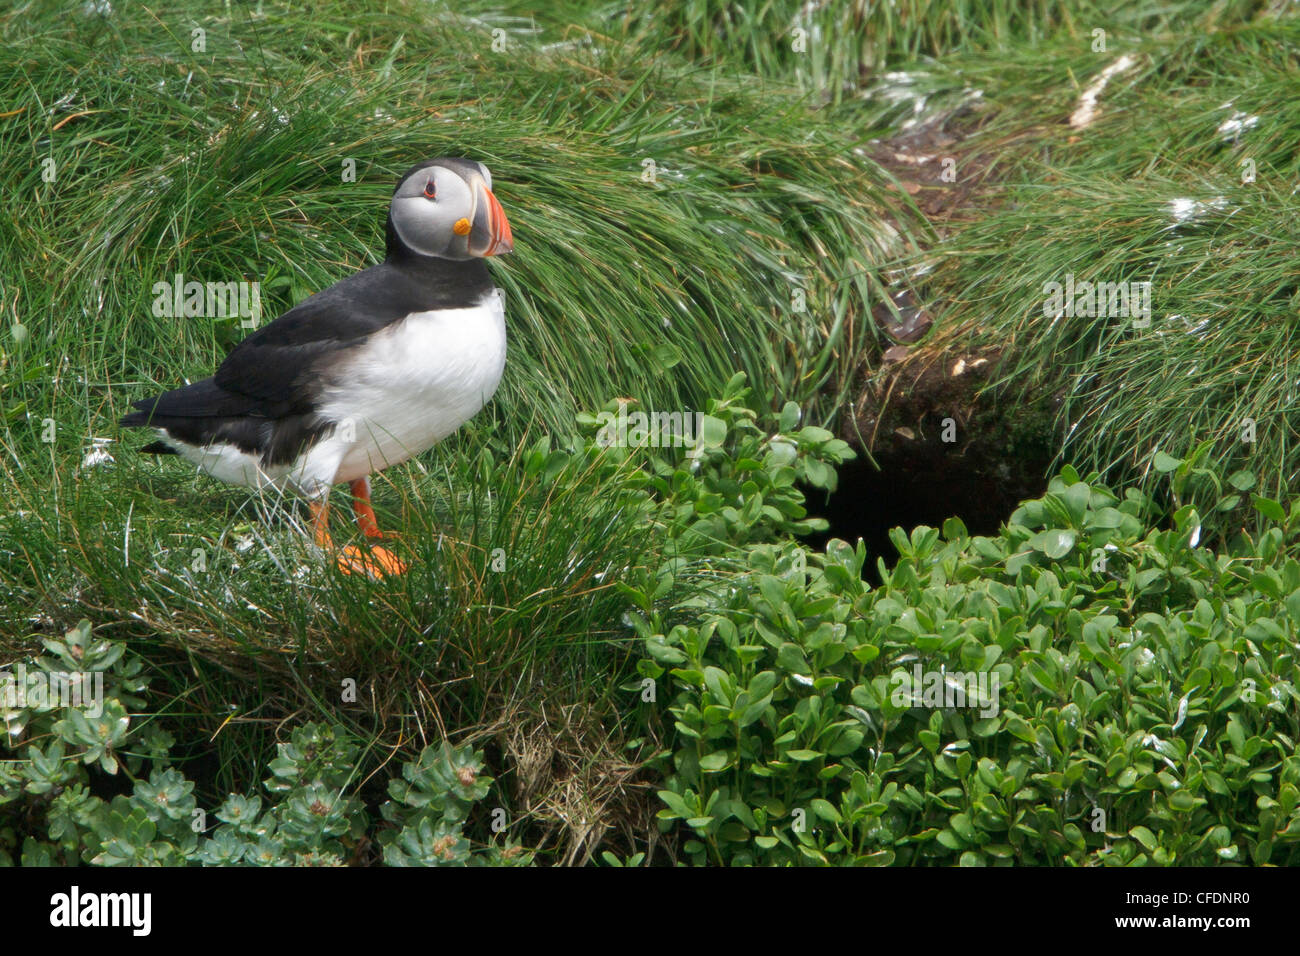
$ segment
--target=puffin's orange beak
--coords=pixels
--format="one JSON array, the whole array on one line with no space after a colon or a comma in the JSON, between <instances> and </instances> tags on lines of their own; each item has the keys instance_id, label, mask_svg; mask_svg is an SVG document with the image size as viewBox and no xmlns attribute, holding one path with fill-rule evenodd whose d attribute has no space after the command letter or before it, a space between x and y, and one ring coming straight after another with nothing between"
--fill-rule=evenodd
<instances>
[{"instance_id":1,"label":"puffin's orange beak","mask_svg":"<svg viewBox=\"0 0 1300 956\"><path fill-rule=\"evenodd\" d=\"M477 200L473 224L469 235L468 250L472 255L484 257L510 253L513 249L513 240L511 228L503 209L485 182L480 181L476 184Z\"/></svg>"}]
</instances>

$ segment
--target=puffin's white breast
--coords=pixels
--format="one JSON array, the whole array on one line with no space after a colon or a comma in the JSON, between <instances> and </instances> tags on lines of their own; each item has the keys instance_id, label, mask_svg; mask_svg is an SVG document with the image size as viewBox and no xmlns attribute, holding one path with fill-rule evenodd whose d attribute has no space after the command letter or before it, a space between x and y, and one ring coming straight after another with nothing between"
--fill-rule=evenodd
<instances>
[{"instance_id":1,"label":"puffin's white breast","mask_svg":"<svg viewBox=\"0 0 1300 956\"><path fill-rule=\"evenodd\" d=\"M284 486L313 498L327 493L331 484L358 479L414 456L449 435L480 410L496 391L504 368L506 345L503 295L495 289L475 307L415 313L368 338L327 373L329 380L317 403L317 414L337 424L334 432L310 447L294 463L264 467L257 456L223 443L194 447L160 432L162 438L205 473L229 483L259 488Z\"/></svg>"},{"instance_id":2,"label":"puffin's white breast","mask_svg":"<svg viewBox=\"0 0 1300 956\"><path fill-rule=\"evenodd\" d=\"M322 392L316 410L321 417L338 423L334 433L308 452L297 470L305 479L351 481L413 457L452 433L482 408L497 389L504 367L506 351L503 293L495 289L474 307L415 313L372 336L329 372L330 383ZM322 476L333 457L339 462L332 479Z\"/></svg>"}]
</instances>

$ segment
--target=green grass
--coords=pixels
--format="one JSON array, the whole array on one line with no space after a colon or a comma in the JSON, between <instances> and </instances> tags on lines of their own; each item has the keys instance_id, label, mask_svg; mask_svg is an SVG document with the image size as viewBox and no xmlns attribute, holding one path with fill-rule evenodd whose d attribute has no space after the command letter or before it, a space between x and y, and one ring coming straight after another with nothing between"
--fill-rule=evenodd
<instances>
[{"instance_id":1,"label":"green grass","mask_svg":"<svg viewBox=\"0 0 1300 956\"><path fill-rule=\"evenodd\" d=\"M309 29L290 11L268 5L264 16L205 17L207 54L189 52L188 15L129 13L109 18L10 18L3 79L15 92L2 130L6 173L21 207L1 234L14 317L30 327L33 347L9 357L17 376L66 357L89 381L124 387L203 374L244 332L228 322L177 324L149 317L152 282L174 275L260 280L268 316L372 261L382 246L383 210L397 174L417 157L470 153L489 163L518 238L518 253L497 271L510 300L513 362L499 401L508 412L524 409L556 422L620 392L665 409L703 401L711 384L741 367L770 395L814 396L871 330L861 324L869 270L903 243L884 219L883 174L850 156L842 130L809 117L793 90L751 95L735 76L640 61L621 48L593 57L540 54L535 38L510 36L512 53L493 55L487 23L410 13L368 18L365 31L348 31L325 15ZM24 409L44 415L34 388L5 394L10 419ZM804 313L790 309L795 286L806 287L813 305ZM71 72L79 76L74 99L56 106ZM357 183L341 181L346 159L356 161ZM40 180L45 159L56 162L56 182ZM82 390L70 397L80 408L99 404ZM646 160L656 163L656 183L643 182Z\"/></svg>"},{"instance_id":2,"label":"green grass","mask_svg":"<svg viewBox=\"0 0 1300 956\"><path fill-rule=\"evenodd\" d=\"M792 394L831 412L852 358L873 335L864 308L876 264L904 249L903 212L885 224L884 174L852 156L845 130L809 116L796 88L751 90L741 77L674 59L656 63L622 42L601 52L545 48L559 37L488 10L479 18L402 3L359 16L352 5L227 7L181 3L150 10L126 5L109 16L30 8L0 18L0 78L12 92L0 121L0 167L14 201L0 231L5 342L0 361L0 482L11 505L0 530L6 637L23 647L86 612L108 632L140 641L171 681L176 717L216 745L215 789L244 778L285 716L335 712L342 677L378 684L355 722L364 738L406 748L449 732L486 735L512 747L502 727L535 725L579 765L605 754L622 721L607 700L629 636L611 573L636 565L645 533L604 515L611 488L579 482L549 490L519 472L517 456L541 436L574 434L576 411L620 394L655 409L699 408L715 385L744 368L771 405ZM517 253L493 268L507 295L511 341L507 375L489 413L420 463L389 473L377 500L413 547L417 572L382 589L322 571L301 548L301 518L195 476L181 462L141 459L114 424L133 399L207 375L245 332L236 320L154 318L152 284L173 277L259 281L268 317L371 262L381 253L384 209L398 173L419 158L465 154L487 162L514 229ZM93 436L113 437L113 467L79 468ZM489 544L506 548L508 574L485 573ZM507 30L509 52L492 51L495 26ZM794 289L806 289L808 310L792 311ZM204 52L192 50L193 28L206 30ZM356 182L343 180L344 161L355 160ZM643 181L645 159L657 164L655 182ZM189 571L198 549L208 570ZM498 464L478 469L485 448Z\"/></svg>"},{"instance_id":3,"label":"green grass","mask_svg":"<svg viewBox=\"0 0 1300 956\"><path fill-rule=\"evenodd\" d=\"M1264 494L1279 495L1293 486L1297 475L1297 342L1293 318L1300 303L1294 263L1300 250L1295 229L1300 124L1280 106L1293 80L1300 20L1263 18L1228 29L1115 46L1104 56L1083 49L1044 64L1043 93L1027 99L1029 118L999 111L965 148L998 150L1001 185L984 199L989 211L955 232L927 283L941 313L937 347L995 345L1005 350L1001 382L1012 402L1033 394L1060 394L1065 441L1060 457L1125 479L1147 479L1157 449L1181 458L1208 440L1211 458L1226 471L1244 467L1256 474ZM1079 281L1152 282L1152 321L1145 329L1119 317L1044 317L1044 282L1064 281L1069 272ZM1093 126L1077 131L1060 122L1075 109L1078 88L1125 52L1136 56L1136 66L1110 81ZM967 82L990 86L995 102L1014 93L993 76L1007 66L984 58L961 68ZM1258 119L1233 142L1218 128L1238 112ZM1177 201L1199 203L1191 217L1175 218ZM1242 442L1246 419L1255 420L1255 442ZM1246 159L1253 163L1254 180L1243 183Z\"/></svg>"},{"instance_id":4,"label":"green grass","mask_svg":"<svg viewBox=\"0 0 1300 956\"><path fill-rule=\"evenodd\" d=\"M746 372L760 410L797 402L809 423L840 428L885 345L869 313L899 270L934 262L920 289L937 321L917 360L990 345L1003 349L997 401L1061 397L1062 457L1117 484L1147 477L1157 449L1181 458L1206 441L1221 472L1252 471L1261 494L1280 498L1296 479L1296 213L1300 124L1285 110L1294 86L1299 21L1256 3L853 3L817 5L808 26L821 38L806 55L792 50L789 29L803 4L632 3L313 4L115 6L111 16L36 6L0 15L0 164L9 212L0 223L0 584L0 661L89 616L103 634L128 639L151 663L202 784L214 798L258 778L287 721L340 720L365 742L365 770L449 735L486 747L495 775L525 789L534 834L556 860L584 859L605 831L637 817L625 804L644 731L615 691L637 658L620 583L661 572L672 550L624 495L644 479L632 471L577 467L550 474L538 440L566 447L584 410L621 395L651 409L701 408L737 370ZM517 252L491 266L506 295L511 348L504 383L488 410L447 443L376 482L376 504L414 562L411 575L379 584L334 573L304 546L301 514L197 476L178 461L143 459L114 423L133 399L207 375L245 332L236 320L154 318L152 284L173 277L260 281L267 317L377 259L385 206L397 174L419 158L469 154L488 163L514 230ZM936 229L864 150L926 118L944 122L960 174L981 180L974 196ZM1070 272L1082 279L1153 280L1153 326L1141 331L1118 319L1043 320L1041 286ZM1101 93L1099 119L1084 131L1065 124L1089 81L1124 52L1138 60ZM607 808L594 838L565 827L577 798ZM1176 228L1168 203L1221 197L1225 206ZM1200 502L1211 532L1250 525L1248 503L1219 512ZM1215 132L1235 109L1260 118L1234 145ZM112 466L81 466L96 437L115 439ZM687 619L694 598L666 588L656 609ZM715 558L693 580L724 587L729 559ZM340 684L355 679L361 703L341 706ZM1238 439L1245 416L1258 422L1253 446ZM1093 29L1107 30L1108 52L1091 51ZM1245 157L1257 164L1255 183L1240 182ZM191 50L193 28L205 29L206 51Z\"/></svg>"},{"instance_id":5,"label":"green grass","mask_svg":"<svg viewBox=\"0 0 1300 956\"><path fill-rule=\"evenodd\" d=\"M667 45L701 63L718 64L778 81L795 81L819 102L852 100L878 73L939 59L946 63L965 54L993 53L1000 57L1031 51L1041 59L1042 47L1063 44L1088 45L1097 29L1125 38L1214 29L1220 22L1233 26L1255 15L1261 5L1253 0L1178 3L1118 0L854 0L840 3L810 3L788 0L756 4L735 0L691 0L666 6L642 0L627 0L598 8L601 20L620 26L649 50L661 50Z\"/></svg>"}]
</instances>

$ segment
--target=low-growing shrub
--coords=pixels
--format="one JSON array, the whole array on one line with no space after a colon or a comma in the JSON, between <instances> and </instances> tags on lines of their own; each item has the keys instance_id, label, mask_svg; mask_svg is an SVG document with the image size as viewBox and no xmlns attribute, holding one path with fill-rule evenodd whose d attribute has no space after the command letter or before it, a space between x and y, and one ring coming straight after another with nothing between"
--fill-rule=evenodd
<instances>
[{"instance_id":1,"label":"low-growing shrub","mask_svg":"<svg viewBox=\"0 0 1300 956\"><path fill-rule=\"evenodd\" d=\"M61 640L45 639L48 655L14 670L0 689L0 706L8 731L0 748L26 757L0 760L0 863L12 865L16 854L24 865L92 863L102 865L340 865L363 858L373 836L389 865L525 864L532 856L516 845L472 845L463 831L469 812L486 797L493 779L483 774L483 755L469 747L429 746L388 783L389 799L379 808L383 823L373 820L357 793L359 744L342 729L310 722L293 730L287 743L280 743L263 796L232 794L209 814L196 803L193 783L171 762L175 739L152 719L134 721L130 711L144 707L147 686L142 663L120 642L96 639L84 620ZM105 797L119 773L130 780L130 792Z\"/></svg>"},{"instance_id":2,"label":"low-growing shrub","mask_svg":"<svg viewBox=\"0 0 1300 956\"><path fill-rule=\"evenodd\" d=\"M1201 518L1190 505L1163 516L1153 501L1132 489L1120 495L1066 467L1041 499L1025 502L995 537L971 537L959 520L891 535L900 555L892 569L879 560L884 585L873 590L862 581L866 550L834 539L820 555L775 534L788 518L762 501L756 480L718 488L723 472L769 470L780 437L768 437L760 454L742 443L708 451L694 473L671 474L679 536L700 541L723 530L717 523L752 517L743 551L719 546L715 567L688 569L677 579L708 576L689 621L656 608L648 591L635 592L646 653L632 690L652 686L666 711L661 827L683 835L687 860L725 864L1294 864L1300 839L1300 759L1297 755L1296 639L1300 620L1300 564L1293 555L1300 507L1254 498L1267 530L1212 550L1200 546ZM1177 487L1198 476L1225 490L1221 508L1231 511L1253 483L1250 474L1233 474L1226 485L1205 466L1160 456Z\"/></svg>"},{"instance_id":3,"label":"low-growing shrub","mask_svg":"<svg viewBox=\"0 0 1300 956\"><path fill-rule=\"evenodd\" d=\"M802 425L796 405L763 417L748 406L744 376L736 376L700 419L699 440L674 450L599 440L603 416L584 416L593 438L566 450L542 445L524 462L567 482L568 466L599 474L617 500L644 522L655 562L609 567L608 577L630 606L626 620L645 651L633 680L609 665L644 729L641 778L658 791L658 822L673 857L697 864L968 865L1295 864L1300 824L1296 642L1300 619L1299 507L1251 495L1255 477L1242 471L1223 479L1196 454L1185 460L1158 455L1153 466L1168 477L1171 513L1133 488L1120 494L1065 467L1042 498L1022 503L995 537L971 536L958 519L891 535L899 556L892 566L876 555L882 586L864 582L865 548L833 539L821 554L801 546L796 536L824 525L806 514L801 486L832 488L849 447L823 428ZM199 806L165 714L152 712L143 664L123 643L94 637L84 621L20 674L24 700L0 698L12 759L0 761L0 862L123 864L520 864L534 859L521 845L489 839L484 801L492 785L481 752L440 742L388 773L386 801L365 790L361 741L326 720L289 730L259 790L254 781L207 813ZM1260 522L1212 549L1202 543L1201 516L1183 498L1193 486L1218 489L1217 514L1237 516L1250 505ZM662 862L663 840L592 850L609 866ZM102 681L101 708L77 698Z\"/></svg>"}]
</instances>

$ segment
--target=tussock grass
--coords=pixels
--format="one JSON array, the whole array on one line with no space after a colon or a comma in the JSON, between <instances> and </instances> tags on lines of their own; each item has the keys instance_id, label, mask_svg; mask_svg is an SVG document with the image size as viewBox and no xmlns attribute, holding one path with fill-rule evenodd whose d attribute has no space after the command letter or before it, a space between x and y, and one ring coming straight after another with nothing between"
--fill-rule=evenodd
<instances>
[{"instance_id":1,"label":"tussock grass","mask_svg":"<svg viewBox=\"0 0 1300 956\"><path fill-rule=\"evenodd\" d=\"M1244 467L1257 475L1263 494L1276 496L1293 486L1300 466L1296 442L1298 345L1293 320L1297 306L1295 213L1300 162L1300 125L1281 106L1294 79L1297 19L1262 17L1209 32L1193 32L1102 55L1079 51L1058 66L1077 78L1076 90L1123 52L1133 52L1136 64L1107 85L1094 125L1075 131L1063 122L1073 108L1070 85L1048 82L1028 116L998 109L966 148L997 147L1001 187L985 199L990 214L972 218L942 249L930 286L944 316L931 347L992 343L1007 351L1000 382L1011 402L1029 393L1060 395L1066 440L1060 457L1119 476L1147 478L1156 449L1181 458L1209 440L1211 457L1226 471ZM1044 282L1064 281L1068 272L1081 282L1152 282L1152 312L1149 328L1118 316L1045 316ZM982 80L978 64L963 71L972 83ZM992 97L995 103L1012 95L1006 86ZM1223 519L1222 530L1230 530L1241 515ZM1234 117L1247 128L1224 127Z\"/></svg>"},{"instance_id":2,"label":"tussock grass","mask_svg":"<svg viewBox=\"0 0 1300 956\"><path fill-rule=\"evenodd\" d=\"M131 386L202 375L245 331L232 322L154 320L152 283L174 276L261 281L268 317L369 262L382 250L383 209L398 172L419 157L470 153L490 164L518 237L518 254L497 270L511 302L512 369L499 400L508 411L537 411L556 422L620 392L657 408L699 407L711 383L741 368L774 397L794 392L810 398L830 379L825 370L872 333L860 321L873 263L901 249L901 236L883 222L884 175L853 157L836 127L812 120L794 93L749 96L737 78L627 61L616 49L602 56L542 54L528 35L510 37L509 54L493 54L490 22L431 16L417 4L350 31L331 25L328 9L310 28L289 10L266 5L264 16L193 17L184 7L157 18L127 10L109 17L9 18L6 87L15 91L4 127L4 170L20 206L2 234L12 318L31 328L33 348L9 360L30 367L64 358L89 380ZM189 51L189 22L208 29L206 55ZM790 307L795 287L805 287L812 304L802 313ZM342 182L344 161L356 161L357 183ZM5 397L11 410L35 396L21 391ZM55 162L56 182L40 180L45 159ZM647 162L655 163L655 183L643 182Z\"/></svg>"},{"instance_id":3,"label":"tussock grass","mask_svg":"<svg viewBox=\"0 0 1300 956\"><path fill-rule=\"evenodd\" d=\"M1067 455L1081 467L1141 474L1157 447L1179 457L1208 437L1218 459L1255 469L1267 495L1295 479L1295 192L1300 126L1283 111L1295 83L1296 20L1257 3L929 2L752 5L712 2L530 5L314 4L115 6L109 15L30 4L0 15L0 166L8 214L0 220L0 580L0 654L13 655L82 617L139 645L172 692L166 714L194 732L191 759L211 797L255 779L284 722L344 720L367 741L364 772L443 734L485 742L556 859L579 860L621 819L637 819L634 711L617 690L631 651L618 580L658 569L666 556L622 494L634 474L550 469L543 437L560 446L576 430L575 411L622 395L655 410L695 409L738 369L766 407L794 399L812 422L832 424L879 345L869 313L889 278L921 261L939 263L923 285L938 324L922 355L975 344L1004 348L1004 401L1028 391L1062 395ZM445 445L377 482L376 505L414 563L410 576L378 583L336 574L306 548L296 511L195 476L179 462L140 459L134 438L107 445L113 465L84 465L95 438L122 439L113 423L135 397L206 375L245 332L237 318L175 320L151 315L155 281L260 281L266 317L374 261L382 248L383 210L399 171L435 154L469 154L487 162L515 231L517 253L492 267L507 295L511 342L506 378L490 409ZM860 149L874 138L962 108L957 159L980 154L981 175L1002 185L943 240ZM1144 331L1110 319L1043 320L1041 285L1069 272L1081 279L1154 281L1154 324ZM1124 51L1137 65L1108 84L1095 125L1075 132L1064 123L1089 80ZM1169 202L1219 198L1196 222L1172 223ZM1236 109L1261 118L1234 143L1215 132ZM807 55L792 50L790 26L805 20L815 42ZM1247 451L1236 437L1243 415L1258 421L1258 441ZM1095 27L1109 31L1110 53L1090 52ZM1240 183L1240 159L1256 161L1256 183ZM341 701L343 680L357 681L357 703Z\"/></svg>"},{"instance_id":4,"label":"tussock grass","mask_svg":"<svg viewBox=\"0 0 1300 956\"><path fill-rule=\"evenodd\" d=\"M654 60L624 41L581 43L494 8L340 4L213 7L181 2L152 8L116 4L109 14L32 5L0 15L0 169L9 202L0 229L3 347L0 357L0 486L12 506L0 519L0 592L8 647L26 646L88 612L99 626L141 642L171 681L177 709L214 748L213 793L252 772L281 720L319 715L352 721L377 756L449 733L512 740L501 728L527 726L530 749L547 740L587 777L618 763L623 714L609 699L630 636L613 578L643 560L644 530L627 526L609 486L528 474L520 456L541 436L573 434L576 411L624 395L651 409L693 409L740 368L772 405L793 395L832 414L840 371L873 335L865 306L876 264L906 247L905 216L884 217L886 175L852 153L846 130L810 115L796 87L751 89L745 78L673 58ZM244 334L238 318L155 318L153 285L161 280L258 281L267 318L382 255L384 211L397 175L416 160L449 153L483 159L513 224L517 253L492 267L507 296L511 343L506 378L488 414L421 462L391 472L376 494L416 560L410 577L380 585L334 574L301 548L301 515L193 475L182 462L141 460L113 423L135 397L205 376ZM563 808L548 791L574 784L545 775L532 783L537 807ZM108 438L114 464L82 468L95 437ZM343 678L356 679L362 700L352 712L338 701ZM486 572L494 548L505 549L507 573ZM505 30L506 51L493 50L493 29ZM796 288L806 291L807 310L791 308Z\"/></svg>"},{"instance_id":5,"label":"tussock grass","mask_svg":"<svg viewBox=\"0 0 1300 956\"><path fill-rule=\"evenodd\" d=\"M821 101L850 100L877 73L938 58L977 53L1018 54L1062 43L1087 45L1096 29L1126 37L1212 30L1219 23L1236 24L1257 14L1260 4L1245 0L1212 3L1108 0L853 0L837 4L782 0L756 5L739 0L690 0L665 6L644 0L625 0L599 9L608 21L621 26L650 49L661 49L666 41L698 62L720 64L778 81L795 81Z\"/></svg>"},{"instance_id":6,"label":"tussock grass","mask_svg":"<svg viewBox=\"0 0 1300 956\"><path fill-rule=\"evenodd\" d=\"M630 712L609 675L626 669L632 633L619 623L627 603L615 582L656 561L641 503L630 503L616 475L588 464L565 465L541 443L500 451L488 434L466 434L464 452L440 458L431 474L418 467L377 484L376 501L384 526L402 529L394 547L412 564L407 575L378 582L340 572L310 546L291 504L214 490L200 478L157 478L145 466L95 470L41 492L22 485L2 528L9 555L3 580L9 614L28 613L25 631L77 604L102 619L104 633L133 639L175 687L169 715L211 738L207 783L217 792L257 773L257 755L270 756L267 739L283 721L319 714L345 723L376 748L372 760L395 747L417 748L452 734L502 748L543 746L615 757ZM337 544L359 541L338 494L334 528ZM549 788L572 783L545 776L530 782L540 806L555 804ZM7 643L10 653L39 650L34 639Z\"/></svg>"}]
</instances>

